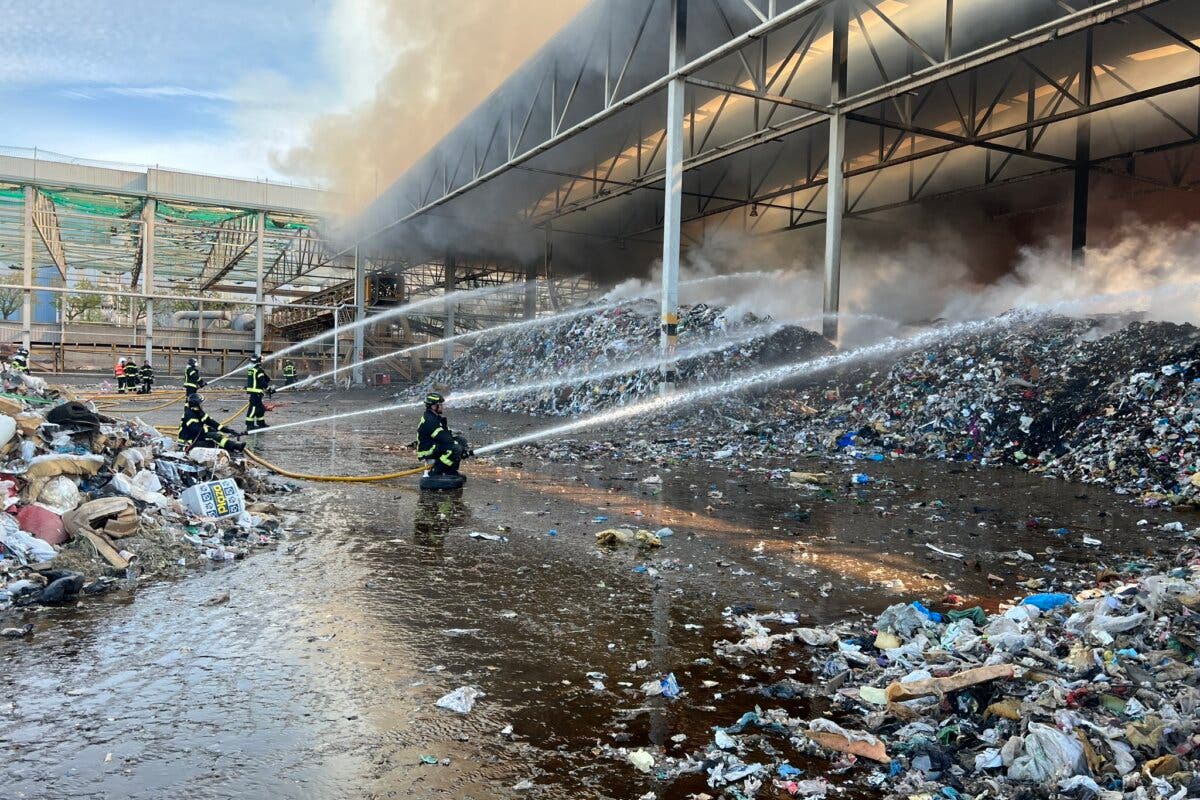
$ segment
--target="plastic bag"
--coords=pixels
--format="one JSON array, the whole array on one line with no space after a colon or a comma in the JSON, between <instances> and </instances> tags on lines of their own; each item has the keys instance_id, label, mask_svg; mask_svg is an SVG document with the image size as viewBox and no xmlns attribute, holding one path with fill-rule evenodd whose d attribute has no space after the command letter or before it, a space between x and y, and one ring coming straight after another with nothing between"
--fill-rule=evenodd
<instances>
[{"instance_id":1,"label":"plastic bag","mask_svg":"<svg viewBox=\"0 0 1200 800\"><path fill-rule=\"evenodd\" d=\"M1008 778L1015 780L1022 780L1040 783L1080 775L1087 775L1089 771L1081 742L1076 738L1042 723L1029 723L1028 733L1023 738L1024 753L1014 760L1008 771Z\"/></svg>"},{"instance_id":2,"label":"plastic bag","mask_svg":"<svg viewBox=\"0 0 1200 800\"><path fill-rule=\"evenodd\" d=\"M20 563L26 564L52 560L57 554L53 547L45 542L20 529L16 520L7 513L0 513L0 542L8 552L14 555Z\"/></svg>"},{"instance_id":3,"label":"plastic bag","mask_svg":"<svg viewBox=\"0 0 1200 800\"><path fill-rule=\"evenodd\" d=\"M878 618L875 625L876 629L882 631L891 631L904 638L910 638L915 632L923 627L928 618L914 607L906 604L896 604L887 608Z\"/></svg>"},{"instance_id":4,"label":"plastic bag","mask_svg":"<svg viewBox=\"0 0 1200 800\"><path fill-rule=\"evenodd\" d=\"M1063 593L1042 593L1028 596L1022 600L1022 605L1028 605L1033 606L1043 611L1048 611L1066 605L1074 603L1074 599L1071 595Z\"/></svg>"},{"instance_id":5,"label":"plastic bag","mask_svg":"<svg viewBox=\"0 0 1200 800\"><path fill-rule=\"evenodd\" d=\"M39 494L37 500L61 516L79 506L81 499L78 488L71 478L64 476L56 476L47 482Z\"/></svg>"},{"instance_id":6,"label":"plastic bag","mask_svg":"<svg viewBox=\"0 0 1200 800\"><path fill-rule=\"evenodd\" d=\"M470 713L477 699L486 696L482 691L470 686L463 686L441 697L436 703L437 707L463 714Z\"/></svg>"}]
</instances>

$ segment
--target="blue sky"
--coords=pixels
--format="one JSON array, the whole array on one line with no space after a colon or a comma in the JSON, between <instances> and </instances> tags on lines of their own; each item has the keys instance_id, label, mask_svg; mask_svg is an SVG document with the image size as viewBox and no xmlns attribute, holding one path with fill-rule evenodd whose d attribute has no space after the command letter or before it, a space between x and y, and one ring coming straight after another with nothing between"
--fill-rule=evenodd
<instances>
[{"instance_id":1,"label":"blue sky","mask_svg":"<svg viewBox=\"0 0 1200 800\"><path fill-rule=\"evenodd\" d=\"M382 39L381 0L157 0L0 0L0 146L34 147L80 157L147 164L246 177L304 178L278 175L271 157L304 140L308 124L321 113L349 109L369 100L379 80L392 65L394 45Z\"/></svg>"}]
</instances>

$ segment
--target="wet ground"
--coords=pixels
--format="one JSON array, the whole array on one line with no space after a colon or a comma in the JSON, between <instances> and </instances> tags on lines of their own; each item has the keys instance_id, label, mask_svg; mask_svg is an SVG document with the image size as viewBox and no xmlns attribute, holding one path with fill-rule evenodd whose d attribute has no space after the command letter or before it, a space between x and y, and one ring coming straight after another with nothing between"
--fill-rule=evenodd
<instances>
[{"instance_id":1,"label":"wet ground","mask_svg":"<svg viewBox=\"0 0 1200 800\"><path fill-rule=\"evenodd\" d=\"M23 798L312 798L681 797L705 787L695 780L661 782L601 753L601 744L694 749L755 704L811 715L822 709L806 700L768 701L757 690L788 675L800 654L737 665L717 659L712 643L737 636L721 616L726 607L791 610L812 625L918 598L934 603L950 592L993 605L1024 592L1015 581L1094 569L1177 547L1169 535L1152 529L1170 516L1139 509L1105 491L999 470L908 462L869 464L874 484L852 489L845 478L865 465L809 460L795 467L831 473L828 487L808 489L768 482L766 474L691 464L656 467L615 462L559 463L499 453L493 463L468 463L470 481L461 496L419 495L412 483L312 485L277 502L300 512L304 534L240 563L199 568L190 575L36 615L32 639L0 642L0 733L5 796ZM414 424L412 413L365 417L264 435L251 445L275 463L303 471L360 474L404 467ZM281 394L272 421L299 419L388 400L380 395ZM596 531L622 524L674 530L660 550L602 549L593 543ZM478 445L549 421L454 413ZM437 709L437 697L469 684L487 693L468 716ZM675 700L643 697L641 683L673 671L685 693ZM214 399L209 412L232 411L239 403ZM174 409L147 415L154 423L171 420ZM471 532L503 535L503 542L470 537ZM227 590L228 604L202 604ZM598 691L587 672L604 673Z\"/></svg>"}]
</instances>

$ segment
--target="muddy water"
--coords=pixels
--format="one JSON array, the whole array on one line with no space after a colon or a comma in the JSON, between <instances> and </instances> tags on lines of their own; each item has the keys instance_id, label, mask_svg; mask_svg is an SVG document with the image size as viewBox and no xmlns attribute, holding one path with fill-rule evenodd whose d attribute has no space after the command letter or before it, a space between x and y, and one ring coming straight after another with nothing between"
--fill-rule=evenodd
<instances>
[{"instance_id":1,"label":"muddy water","mask_svg":"<svg viewBox=\"0 0 1200 800\"><path fill-rule=\"evenodd\" d=\"M703 788L695 779L659 782L599 753L601 743L700 750L717 724L727 725L756 704L783 706L798 714L820 713L808 700L768 701L757 688L794 674L803 654L782 652L760 661L734 666L714 657L713 642L737 636L721 615L730 606L793 610L813 624L919 597L935 601L950 591L989 603L1023 593L1013 582L1118 563L1172 543L1136 521L1162 521L1102 491L1000 471L902 463L870 466L877 483L856 491L844 478L863 465L813 462L835 478L824 491L768 485L763 474L695 467L629 466L616 461L553 463L517 454L475 466L463 496L421 496L405 484L308 487L277 502L301 510L302 536L238 564L201 568L191 576L36 615L32 640L0 642L0 733L5 796L26 798L425 797L680 797ZM358 473L393 467L403 458L385 448L411 439L411 420L395 417L305 429L262 439L257 448L270 459L301 470ZM660 551L602 550L593 545L596 530L624 523L675 530ZM437 709L435 699L463 684L488 693L468 716ZM677 700L645 699L638 686L672 670L686 694ZM471 431L481 443L533 423L489 416ZM328 413L328 400L305 396L275 413L280 420ZM506 543L472 539L472 531L503 534ZM587 672L604 672L604 691L595 691ZM210 607L203 602L226 590L231 602ZM1083 533L1103 541L1101 547L1084 547ZM420 765L423 754L450 764ZM662 485L640 483L649 474L662 477ZM925 544L965 556L940 556Z\"/></svg>"}]
</instances>

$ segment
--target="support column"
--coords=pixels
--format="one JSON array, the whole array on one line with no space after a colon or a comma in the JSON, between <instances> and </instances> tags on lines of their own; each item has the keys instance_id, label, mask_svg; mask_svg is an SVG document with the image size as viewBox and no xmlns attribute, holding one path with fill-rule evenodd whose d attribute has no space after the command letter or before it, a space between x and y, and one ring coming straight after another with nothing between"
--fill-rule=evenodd
<instances>
[{"instance_id":1,"label":"support column","mask_svg":"<svg viewBox=\"0 0 1200 800\"><path fill-rule=\"evenodd\" d=\"M830 116L825 239L825 259L822 332L826 338L836 342L839 332L840 282L842 241L842 226L845 203L844 164L846 121L844 114L839 112ZM831 100L836 103L845 98L847 83L849 5L843 0L834 7Z\"/></svg>"},{"instance_id":2,"label":"support column","mask_svg":"<svg viewBox=\"0 0 1200 800\"><path fill-rule=\"evenodd\" d=\"M360 256L360 248L356 245L354 249L355 295L355 321L360 324L354 329L354 348L352 377L354 384L360 386L364 384L364 379L362 363L365 356L365 325L361 324L366 318L366 289L365 266L364 260Z\"/></svg>"},{"instance_id":3,"label":"support column","mask_svg":"<svg viewBox=\"0 0 1200 800\"><path fill-rule=\"evenodd\" d=\"M1071 240L1071 256L1073 265L1080 266L1084 263L1087 234L1090 187L1090 155L1091 123L1090 116L1084 115L1076 119L1077 129L1075 163L1073 173L1073 194ZM1081 101L1086 108L1091 104L1093 49L1093 29L1086 30L1084 62L1081 83Z\"/></svg>"},{"instance_id":4,"label":"support column","mask_svg":"<svg viewBox=\"0 0 1200 800\"><path fill-rule=\"evenodd\" d=\"M23 251L23 272L22 323L22 345L26 350L30 350L33 311L32 307L33 295L33 213L35 189L31 186L25 186L24 191Z\"/></svg>"},{"instance_id":5,"label":"support column","mask_svg":"<svg viewBox=\"0 0 1200 800\"><path fill-rule=\"evenodd\" d=\"M524 319L534 319L537 315L537 281L539 274L539 269L538 264L534 261L530 261L526 266L525 284L524 293ZM547 242L549 238L549 232L547 229Z\"/></svg>"},{"instance_id":6,"label":"support column","mask_svg":"<svg viewBox=\"0 0 1200 800\"><path fill-rule=\"evenodd\" d=\"M680 77L669 82L667 89L667 116L665 130L665 160L660 352L665 356L673 354L675 350L679 317L678 296L682 185L683 175L683 126L685 99L685 81ZM668 70L673 71L682 67L686 60L686 32L687 0L671 0L671 15L672 23L669 46ZM673 388L675 373L674 367L666 366L661 389L664 394Z\"/></svg>"},{"instance_id":7,"label":"support column","mask_svg":"<svg viewBox=\"0 0 1200 800\"><path fill-rule=\"evenodd\" d=\"M448 298L455 290L456 280L456 263L453 256L446 256L445 261L445 272L444 295ZM443 339L453 336L455 329L455 304L447 298L445 314L445 321L443 331ZM453 343L443 345L443 362L448 363L453 359Z\"/></svg>"},{"instance_id":8,"label":"support column","mask_svg":"<svg viewBox=\"0 0 1200 800\"><path fill-rule=\"evenodd\" d=\"M154 300L150 295L154 294L155 226L156 200L150 197L143 206L142 257L142 293L146 295L145 308L145 361L153 365L153 346ZM202 319L198 321L202 324Z\"/></svg>"},{"instance_id":9,"label":"support column","mask_svg":"<svg viewBox=\"0 0 1200 800\"><path fill-rule=\"evenodd\" d=\"M260 210L257 214L256 232L257 230L256 255L255 313L255 321L254 348L256 353L263 354L264 344L264 251L265 213Z\"/></svg>"}]
</instances>

